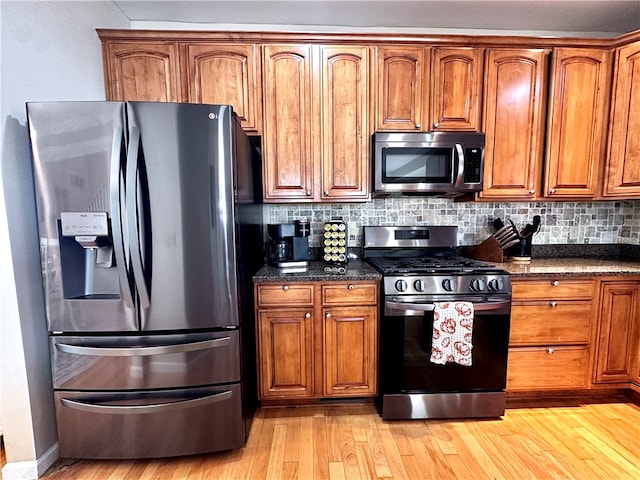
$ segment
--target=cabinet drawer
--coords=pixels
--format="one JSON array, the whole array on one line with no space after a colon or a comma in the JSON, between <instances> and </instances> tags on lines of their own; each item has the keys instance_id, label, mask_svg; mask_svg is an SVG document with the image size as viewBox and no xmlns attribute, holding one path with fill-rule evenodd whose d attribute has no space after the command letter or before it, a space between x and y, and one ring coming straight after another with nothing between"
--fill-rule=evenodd
<instances>
[{"instance_id":1,"label":"cabinet drawer","mask_svg":"<svg viewBox=\"0 0 640 480\"><path fill-rule=\"evenodd\" d=\"M587 387L588 350L586 346L565 347L534 347L510 348L509 352L507 376L507 391L522 390L567 389L581 389Z\"/></svg>"},{"instance_id":2,"label":"cabinet drawer","mask_svg":"<svg viewBox=\"0 0 640 480\"><path fill-rule=\"evenodd\" d=\"M527 344L531 345L569 343L589 343L590 327L593 314L591 302L583 302L551 301L533 303L525 305L512 305L511 322L510 345Z\"/></svg>"},{"instance_id":3,"label":"cabinet drawer","mask_svg":"<svg viewBox=\"0 0 640 480\"><path fill-rule=\"evenodd\" d=\"M526 281L520 280L512 280L512 289L513 301L517 301L531 299L550 300L565 299L573 300L584 299L592 299L594 292L593 280L573 280L558 278L551 278L547 280Z\"/></svg>"},{"instance_id":4,"label":"cabinet drawer","mask_svg":"<svg viewBox=\"0 0 640 480\"><path fill-rule=\"evenodd\" d=\"M322 285L322 301L323 305L370 305L377 304L378 300L378 291L377 284L373 283L362 284L354 283L334 283L330 284Z\"/></svg>"},{"instance_id":5,"label":"cabinet drawer","mask_svg":"<svg viewBox=\"0 0 640 480\"><path fill-rule=\"evenodd\" d=\"M296 282L284 284L280 283L268 284L261 284L256 287L256 299L259 307L278 306L308 306L313 305L314 286L310 284L296 284Z\"/></svg>"}]
</instances>

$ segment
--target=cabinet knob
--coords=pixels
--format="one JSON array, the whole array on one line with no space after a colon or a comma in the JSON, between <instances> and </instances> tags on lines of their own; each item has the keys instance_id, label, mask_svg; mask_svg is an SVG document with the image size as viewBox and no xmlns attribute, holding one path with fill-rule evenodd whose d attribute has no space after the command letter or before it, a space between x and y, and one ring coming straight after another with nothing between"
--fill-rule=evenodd
<instances>
[{"instance_id":1,"label":"cabinet knob","mask_svg":"<svg viewBox=\"0 0 640 480\"><path fill-rule=\"evenodd\" d=\"M332 317L331 313L327 312L329 313L326 313L325 317L328 319Z\"/></svg>"},{"instance_id":2,"label":"cabinet knob","mask_svg":"<svg viewBox=\"0 0 640 480\"><path fill-rule=\"evenodd\" d=\"M435 123L434 123L433 127L436 128L440 127L439 126L439 123L437 122Z\"/></svg>"},{"instance_id":3,"label":"cabinet knob","mask_svg":"<svg viewBox=\"0 0 640 480\"><path fill-rule=\"evenodd\" d=\"M311 313L307 312L305 315L305 318L311 318Z\"/></svg>"},{"instance_id":4,"label":"cabinet knob","mask_svg":"<svg viewBox=\"0 0 640 480\"><path fill-rule=\"evenodd\" d=\"M326 190L323 192L324 196L329 196L330 192L327 190Z\"/></svg>"},{"instance_id":5,"label":"cabinet knob","mask_svg":"<svg viewBox=\"0 0 640 480\"><path fill-rule=\"evenodd\" d=\"M552 354L554 353L554 349L552 348L547 348L547 352L548 354Z\"/></svg>"},{"instance_id":6,"label":"cabinet knob","mask_svg":"<svg viewBox=\"0 0 640 480\"><path fill-rule=\"evenodd\" d=\"M355 286L353 284L349 284L347 288L350 290L354 290Z\"/></svg>"},{"instance_id":7,"label":"cabinet knob","mask_svg":"<svg viewBox=\"0 0 640 480\"><path fill-rule=\"evenodd\" d=\"M289 290L289 286L288 285L284 285L283 288L284 291L288 291Z\"/></svg>"},{"instance_id":8,"label":"cabinet knob","mask_svg":"<svg viewBox=\"0 0 640 480\"><path fill-rule=\"evenodd\" d=\"M530 190L529 193L531 195L535 195L535 190Z\"/></svg>"},{"instance_id":9,"label":"cabinet knob","mask_svg":"<svg viewBox=\"0 0 640 480\"><path fill-rule=\"evenodd\" d=\"M418 130L419 129L421 128L421 124L420 123L416 123L415 126Z\"/></svg>"},{"instance_id":10,"label":"cabinet knob","mask_svg":"<svg viewBox=\"0 0 640 480\"><path fill-rule=\"evenodd\" d=\"M556 189L550 189L549 192L549 194L554 194L556 193Z\"/></svg>"},{"instance_id":11,"label":"cabinet knob","mask_svg":"<svg viewBox=\"0 0 640 480\"><path fill-rule=\"evenodd\" d=\"M560 285L559 284L559 281L555 280L551 282L551 285L556 286Z\"/></svg>"},{"instance_id":12,"label":"cabinet knob","mask_svg":"<svg viewBox=\"0 0 640 480\"><path fill-rule=\"evenodd\" d=\"M557 307L557 302L555 301L553 301L548 304L552 307Z\"/></svg>"}]
</instances>

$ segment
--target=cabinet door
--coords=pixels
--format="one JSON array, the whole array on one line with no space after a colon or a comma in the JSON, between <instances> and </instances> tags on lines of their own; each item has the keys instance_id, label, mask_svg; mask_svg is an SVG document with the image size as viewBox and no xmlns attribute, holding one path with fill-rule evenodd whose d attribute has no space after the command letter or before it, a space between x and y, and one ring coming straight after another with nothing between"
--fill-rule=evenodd
<instances>
[{"instance_id":1,"label":"cabinet door","mask_svg":"<svg viewBox=\"0 0 640 480\"><path fill-rule=\"evenodd\" d=\"M569 197L595 197L599 183L599 166L604 162L605 154L606 117L610 92L610 76L611 64L609 51L600 49L566 48L556 48L553 52L553 61L548 116L547 158L545 177L544 196L552 198Z\"/></svg>"},{"instance_id":2,"label":"cabinet door","mask_svg":"<svg viewBox=\"0 0 640 480\"><path fill-rule=\"evenodd\" d=\"M376 49L377 54L376 63L377 92L376 130L417 130L428 129L426 122L426 113L428 102L428 90L426 78L428 80L429 49L422 47L401 47L383 46Z\"/></svg>"},{"instance_id":3,"label":"cabinet door","mask_svg":"<svg viewBox=\"0 0 640 480\"><path fill-rule=\"evenodd\" d=\"M259 370L259 391L262 399L295 398L313 396L313 331L312 308L306 309L286 309L258 310L258 348Z\"/></svg>"},{"instance_id":4,"label":"cabinet door","mask_svg":"<svg viewBox=\"0 0 640 480\"><path fill-rule=\"evenodd\" d=\"M640 69L640 41L618 49L617 54L616 72L611 120L612 122L604 196L640 198L640 134Z\"/></svg>"},{"instance_id":5,"label":"cabinet door","mask_svg":"<svg viewBox=\"0 0 640 480\"><path fill-rule=\"evenodd\" d=\"M360 396L375 395L377 387L376 370L377 362L376 357L377 307L335 307L323 309L324 321L324 394L328 396Z\"/></svg>"},{"instance_id":6,"label":"cabinet door","mask_svg":"<svg viewBox=\"0 0 640 480\"><path fill-rule=\"evenodd\" d=\"M480 131L479 98L482 82L482 49L462 47L456 48L434 48L432 53L431 124L431 130L459 130Z\"/></svg>"},{"instance_id":7,"label":"cabinet door","mask_svg":"<svg viewBox=\"0 0 640 480\"><path fill-rule=\"evenodd\" d=\"M232 105L241 122L242 127L249 131L259 131L260 84L259 84L257 47L253 44L191 44L186 46L189 87L189 101L195 103L222 104L228 104Z\"/></svg>"},{"instance_id":8,"label":"cabinet door","mask_svg":"<svg viewBox=\"0 0 640 480\"><path fill-rule=\"evenodd\" d=\"M106 78L106 92L107 100L118 101L149 101L176 102L180 101L180 81L177 45L172 43L154 43L136 42L134 43L105 43L103 49L105 58Z\"/></svg>"},{"instance_id":9,"label":"cabinet door","mask_svg":"<svg viewBox=\"0 0 640 480\"><path fill-rule=\"evenodd\" d=\"M368 117L368 48L356 46L321 46L322 73L321 82L321 121L322 181L321 200L326 201L369 200L369 154L370 135Z\"/></svg>"},{"instance_id":10,"label":"cabinet door","mask_svg":"<svg viewBox=\"0 0 640 480\"><path fill-rule=\"evenodd\" d=\"M541 49L515 49L511 50L489 50L486 55L486 69L484 88L484 129L486 137L484 181L483 190L479 196L486 199L500 198L533 199L540 188L543 158L545 85L547 72L546 61L549 51Z\"/></svg>"},{"instance_id":11,"label":"cabinet door","mask_svg":"<svg viewBox=\"0 0 640 480\"><path fill-rule=\"evenodd\" d=\"M263 51L264 124L263 129L263 177L265 202L308 201L313 200L314 190L314 151L312 141L312 62L310 45L264 45Z\"/></svg>"},{"instance_id":12,"label":"cabinet door","mask_svg":"<svg viewBox=\"0 0 640 480\"><path fill-rule=\"evenodd\" d=\"M637 323L640 312L640 282L602 282L600 319L595 377L595 381L600 383L613 382L629 382L636 373L633 368L637 361L639 344Z\"/></svg>"}]
</instances>

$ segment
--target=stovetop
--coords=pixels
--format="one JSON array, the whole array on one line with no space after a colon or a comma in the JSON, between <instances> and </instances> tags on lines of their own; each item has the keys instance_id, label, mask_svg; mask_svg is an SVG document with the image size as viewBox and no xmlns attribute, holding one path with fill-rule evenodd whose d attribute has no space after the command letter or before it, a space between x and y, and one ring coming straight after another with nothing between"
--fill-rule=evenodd
<instances>
[{"instance_id":1,"label":"stovetop","mask_svg":"<svg viewBox=\"0 0 640 480\"><path fill-rule=\"evenodd\" d=\"M448 257L433 257L429 256L415 257L392 257L382 256L367 258L368 262L384 275L411 274L447 274L452 273L459 274L472 273L476 274L483 273L494 273L503 271L500 268L490 264L476 260L458 256Z\"/></svg>"}]
</instances>

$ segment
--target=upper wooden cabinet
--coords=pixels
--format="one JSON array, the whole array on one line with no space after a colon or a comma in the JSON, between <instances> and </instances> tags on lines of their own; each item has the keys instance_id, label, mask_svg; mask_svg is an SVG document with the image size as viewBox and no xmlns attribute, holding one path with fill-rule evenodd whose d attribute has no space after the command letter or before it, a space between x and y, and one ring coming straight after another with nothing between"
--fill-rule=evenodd
<instances>
[{"instance_id":1,"label":"upper wooden cabinet","mask_svg":"<svg viewBox=\"0 0 640 480\"><path fill-rule=\"evenodd\" d=\"M376 47L376 69L375 76L377 84L376 105L376 130L415 130L419 131L454 130L480 131L480 94L482 90L482 59L483 49L462 47L438 48L431 48L423 46L386 46Z\"/></svg>"},{"instance_id":2,"label":"upper wooden cabinet","mask_svg":"<svg viewBox=\"0 0 640 480\"><path fill-rule=\"evenodd\" d=\"M153 101L176 102L182 100L180 93L180 70L178 58L178 48L175 43L157 42L130 42L125 41L103 43L103 54L105 73L106 96L107 100L118 101Z\"/></svg>"},{"instance_id":3,"label":"upper wooden cabinet","mask_svg":"<svg viewBox=\"0 0 640 480\"><path fill-rule=\"evenodd\" d=\"M429 94L428 96L429 60L430 50L424 47L416 46L382 46L376 48L376 79L377 83L376 104L376 130L419 130L428 129L427 117Z\"/></svg>"},{"instance_id":4,"label":"upper wooden cabinet","mask_svg":"<svg viewBox=\"0 0 640 480\"><path fill-rule=\"evenodd\" d=\"M486 52L483 126L486 136L484 183L480 198L492 199L496 198L533 199L540 189L543 158L543 151L547 65L548 49L493 49Z\"/></svg>"},{"instance_id":5,"label":"upper wooden cabinet","mask_svg":"<svg viewBox=\"0 0 640 480\"><path fill-rule=\"evenodd\" d=\"M266 201L312 201L315 191L315 182L314 167L316 160L312 140L312 129L318 125L312 122L312 62L310 45L264 45L263 51L264 124L263 129L263 172L264 194Z\"/></svg>"},{"instance_id":6,"label":"upper wooden cabinet","mask_svg":"<svg viewBox=\"0 0 640 480\"><path fill-rule=\"evenodd\" d=\"M363 201L369 199L369 149L370 139L369 116L368 47L358 46L320 46L322 74L320 90L321 98L321 143L318 147L321 154L322 177L320 199L324 201Z\"/></svg>"},{"instance_id":7,"label":"upper wooden cabinet","mask_svg":"<svg viewBox=\"0 0 640 480\"><path fill-rule=\"evenodd\" d=\"M605 197L618 197L640 198L640 45L640 41L618 49L616 53L615 84L612 100L612 109L610 117L611 127L604 193Z\"/></svg>"},{"instance_id":8,"label":"upper wooden cabinet","mask_svg":"<svg viewBox=\"0 0 640 480\"><path fill-rule=\"evenodd\" d=\"M228 104L233 106L243 128L248 131L260 131L261 109L261 96L259 52L259 47L255 44L232 44L199 43L185 45L186 64L188 73L188 98L191 103Z\"/></svg>"},{"instance_id":9,"label":"upper wooden cabinet","mask_svg":"<svg viewBox=\"0 0 640 480\"><path fill-rule=\"evenodd\" d=\"M575 48L555 48L553 52L553 61L548 116L548 129L546 163L543 196L551 198L569 197L574 198L596 196L600 183L600 166L604 164L606 140L606 120L610 93L611 63L609 50L603 49Z\"/></svg>"},{"instance_id":10,"label":"upper wooden cabinet","mask_svg":"<svg viewBox=\"0 0 640 480\"><path fill-rule=\"evenodd\" d=\"M483 75L482 66L483 49L466 47L446 48L432 48L431 99L431 122L426 130L459 130L480 131L480 95Z\"/></svg>"},{"instance_id":11,"label":"upper wooden cabinet","mask_svg":"<svg viewBox=\"0 0 640 480\"><path fill-rule=\"evenodd\" d=\"M368 47L351 46L264 45L263 50L264 123L263 154L265 200L274 202L341 201L363 201L369 199L369 143L370 131L368 118Z\"/></svg>"}]
</instances>

